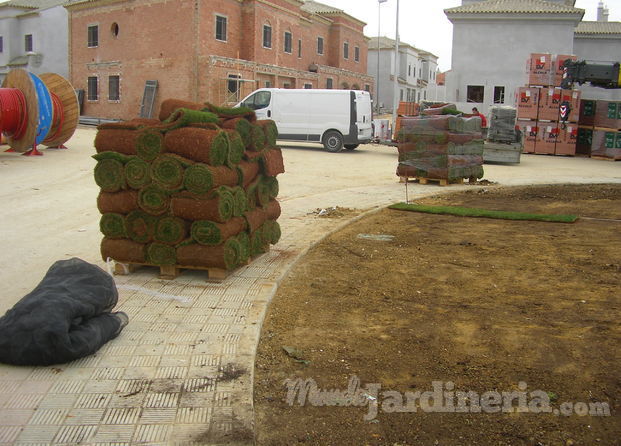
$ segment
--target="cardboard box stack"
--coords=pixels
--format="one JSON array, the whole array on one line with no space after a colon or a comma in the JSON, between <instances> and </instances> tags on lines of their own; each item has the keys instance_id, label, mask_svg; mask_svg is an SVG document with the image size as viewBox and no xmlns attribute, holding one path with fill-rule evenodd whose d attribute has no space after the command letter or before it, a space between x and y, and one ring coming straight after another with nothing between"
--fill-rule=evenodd
<instances>
[{"instance_id":1,"label":"cardboard box stack","mask_svg":"<svg viewBox=\"0 0 621 446\"><path fill-rule=\"evenodd\" d=\"M593 126L591 153L591 157L603 158L613 160L621 160L621 101L611 101L597 100L593 116Z\"/></svg>"},{"instance_id":2,"label":"cardboard box stack","mask_svg":"<svg viewBox=\"0 0 621 446\"><path fill-rule=\"evenodd\" d=\"M580 107L580 92L576 90L563 90L560 86L562 79L564 61L570 59L575 61L575 56L545 54L537 53L531 55L527 62L528 82L527 86L518 88L516 100L518 112L518 119L517 124L524 134L524 153L531 153L561 155L574 155L576 151L576 144L578 136L578 119ZM560 106L566 102L570 107L570 112L565 125L560 124Z\"/></svg>"}]
</instances>

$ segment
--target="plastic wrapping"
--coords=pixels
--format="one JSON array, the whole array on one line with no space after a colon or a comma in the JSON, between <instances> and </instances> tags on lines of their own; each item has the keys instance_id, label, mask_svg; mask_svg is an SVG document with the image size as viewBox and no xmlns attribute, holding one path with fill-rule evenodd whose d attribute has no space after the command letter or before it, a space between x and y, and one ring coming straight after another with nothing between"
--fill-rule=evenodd
<instances>
[{"instance_id":1,"label":"plastic wrapping","mask_svg":"<svg viewBox=\"0 0 621 446\"><path fill-rule=\"evenodd\" d=\"M515 129L517 114L517 108L505 106L492 106L490 112L488 136L488 140L496 142L505 142L509 143L516 142L516 134Z\"/></svg>"}]
</instances>

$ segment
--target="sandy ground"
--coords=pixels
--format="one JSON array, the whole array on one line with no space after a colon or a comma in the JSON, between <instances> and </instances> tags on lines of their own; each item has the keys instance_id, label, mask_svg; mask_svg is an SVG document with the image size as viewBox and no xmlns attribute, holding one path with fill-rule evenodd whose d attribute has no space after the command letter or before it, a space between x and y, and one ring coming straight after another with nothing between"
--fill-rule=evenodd
<instances>
[{"instance_id":1,"label":"sandy ground","mask_svg":"<svg viewBox=\"0 0 621 446\"><path fill-rule=\"evenodd\" d=\"M0 203L3 209L0 219L2 238L0 261L0 280L4 285L4 291L0 300L0 314L4 312L37 284L54 261L75 256L103 265L99 253L99 214L96 207L98 189L93 180L94 161L91 157L96 128L79 128L67 145L69 150L42 150L44 157L26 157L13 153L0 153ZM396 150L392 147L373 145L362 146L353 151L336 154L326 153L319 145L282 143L287 173L279 177L283 212L287 213L287 201L296 200L298 204L302 202L311 210L319 203L326 206L338 205L341 191L386 196L387 200L403 197L403 186L398 183L394 174L396 166ZM523 156L521 165L486 165L486 178L508 184L579 182L621 182L621 164L587 159L534 156ZM410 191L433 191L437 186L410 185Z\"/></svg>"}]
</instances>

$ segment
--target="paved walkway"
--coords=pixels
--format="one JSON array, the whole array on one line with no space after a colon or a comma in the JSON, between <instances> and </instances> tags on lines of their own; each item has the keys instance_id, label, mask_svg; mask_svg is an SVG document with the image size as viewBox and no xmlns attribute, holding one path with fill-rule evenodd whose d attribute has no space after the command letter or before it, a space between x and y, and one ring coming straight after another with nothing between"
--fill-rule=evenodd
<instances>
[{"instance_id":1,"label":"paved walkway","mask_svg":"<svg viewBox=\"0 0 621 446\"><path fill-rule=\"evenodd\" d=\"M312 149L299 147L284 150L288 172L281 181L283 239L272 250L221 283L206 283L201 272L187 272L171 282L158 279L155 270L146 268L131 275L116 277L121 297L117 308L129 314L130 323L118 338L104 346L97 354L72 363L49 367L15 367L0 365L0 445L86 444L97 445L182 445L253 444L252 388L254 359L262 322L268 305L280 281L300 256L312 245L348 221L322 218L310 214L313 210L336 205L367 210L404 199L404 186L392 177L397 159L391 148L367 147L354 156L341 157ZM527 156L521 166L486 166L486 178L508 184L572 182L621 182L621 164L593 160ZM410 185L409 192L413 196L452 191L461 187L440 188L434 185ZM83 162L78 154L49 154L49 159L39 159L37 166L67 163L67 157ZM95 241L97 218L93 212L85 230ZM103 265L92 245L80 257ZM17 245L27 245L28 240L22 231L12 233ZM21 161L7 156L0 160L19 170ZM53 259L65 258L68 247L54 250ZM18 294L1 302L7 309L18 299ZM88 184L90 173L81 180ZM8 197L0 196L3 203L10 201ZM84 205L93 208L94 201Z\"/></svg>"}]
</instances>

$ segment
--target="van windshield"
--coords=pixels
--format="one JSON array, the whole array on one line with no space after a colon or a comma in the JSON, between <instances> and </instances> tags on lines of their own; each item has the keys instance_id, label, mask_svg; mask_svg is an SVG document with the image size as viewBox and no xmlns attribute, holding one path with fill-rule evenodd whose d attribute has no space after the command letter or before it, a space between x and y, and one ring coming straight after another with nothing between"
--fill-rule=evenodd
<instances>
[{"instance_id":1,"label":"van windshield","mask_svg":"<svg viewBox=\"0 0 621 446\"><path fill-rule=\"evenodd\" d=\"M248 98L240 105L250 108L254 110L265 108L269 106L271 97L271 92L267 91L259 91Z\"/></svg>"}]
</instances>

